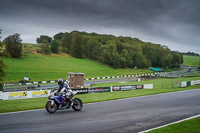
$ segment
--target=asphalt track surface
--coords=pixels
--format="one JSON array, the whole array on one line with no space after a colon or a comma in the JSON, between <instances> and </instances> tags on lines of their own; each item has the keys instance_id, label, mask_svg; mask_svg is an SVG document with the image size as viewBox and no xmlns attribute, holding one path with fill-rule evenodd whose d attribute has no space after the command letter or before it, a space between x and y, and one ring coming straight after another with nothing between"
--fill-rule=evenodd
<instances>
[{"instance_id":1,"label":"asphalt track surface","mask_svg":"<svg viewBox=\"0 0 200 133\"><path fill-rule=\"evenodd\" d=\"M78 112L71 110L73 109L67 110L58 111L54 114L47 113L45 109L31 111L14 113L4 114L0 114L0 132L3 133L53 133L57 132L72 133L127 133L133 133L146 130L152 128L167 124L176 121L200 114L200 89L193 90L189 90L185 91L168 93L155 95L145 96L135 98L131 98L120 100L116 100L112 101L89 104L85 104L82 110Z\"/></svg>"}]
</instances>

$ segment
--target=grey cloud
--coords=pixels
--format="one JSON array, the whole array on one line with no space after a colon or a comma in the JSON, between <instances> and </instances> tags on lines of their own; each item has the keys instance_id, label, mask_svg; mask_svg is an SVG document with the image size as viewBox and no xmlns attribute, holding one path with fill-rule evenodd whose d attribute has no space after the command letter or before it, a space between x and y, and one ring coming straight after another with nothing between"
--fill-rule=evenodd
<instances>
[{"instance_id":1,"label":"grey cloud","mask_svg":"<svg viewBox=\"0 0 200 133\"><path fill-rule=\"evenodd\" d=\"M200 34L200 18L198 14L200 9L200 0L58 0L60 1L52 0L1 0L0 9L0 28L2 28L5 35L17 32L21 33L24 41L31 42L38 36L42 34L53 35L61 31L64 32L68 32L75 30L111 34L126 36L128 35L133 37L137 37L145 41L149 41L157 43L162 43L172 48L170 49L183 51L188 50L184 47L199 53L200 49L194 48L199 46L199 41L198 37ZM177 45L181 49L175 49L173 45ZM14 26L18 24L18 28Z\"/></svg>"}]
</instances>

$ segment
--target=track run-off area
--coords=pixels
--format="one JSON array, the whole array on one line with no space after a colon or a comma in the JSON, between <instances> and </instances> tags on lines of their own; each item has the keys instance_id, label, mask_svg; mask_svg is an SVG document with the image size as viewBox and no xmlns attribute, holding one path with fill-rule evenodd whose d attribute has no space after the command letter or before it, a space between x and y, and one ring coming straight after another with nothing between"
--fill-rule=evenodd
<instances>
[{"instance_id":1,"label":"track run-off area","mask_svg":"<svg viewBox=\"0 0 200 133\"><path fill-rule=\"evenodd\" d=\"M56 113L52 114L47 113L45 109L36 110L30 111L26 111L11 113L0 114L0 132L3 133L36 133L51 133L55 132L76 133L127 133L131 133L140 132L146 130L164 125L184 119L193 116L200 114L200 89L189 90L176 92L145 96L133 98L129 98L104 102L100 102L88 104L84 104L83 109L79 112L73 111L72 109L68 110L57 111Z\"/></svg>"}]
</instances>

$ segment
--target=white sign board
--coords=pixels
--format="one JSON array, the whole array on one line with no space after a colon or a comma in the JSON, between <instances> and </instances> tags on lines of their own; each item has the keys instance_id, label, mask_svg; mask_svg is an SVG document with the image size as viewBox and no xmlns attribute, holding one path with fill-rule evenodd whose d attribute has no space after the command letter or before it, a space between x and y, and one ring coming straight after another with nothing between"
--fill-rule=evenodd
<instances>
[{"instance_id":1,"label":"white sign board","mask_svg":"<svg viewBox=\"0 0 200 133\"><path fill-rule=\"evenodd\" d=\"M27 77L24 77L24 81L25 80L29 81L31 79Z\"/></svg>"}]
</instances>

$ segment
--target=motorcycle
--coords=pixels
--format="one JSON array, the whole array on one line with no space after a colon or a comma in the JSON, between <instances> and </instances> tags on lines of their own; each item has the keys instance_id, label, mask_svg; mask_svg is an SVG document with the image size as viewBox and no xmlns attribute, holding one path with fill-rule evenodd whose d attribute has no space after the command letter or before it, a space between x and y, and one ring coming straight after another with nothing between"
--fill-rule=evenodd
<instances>
[{"instance_id":1,"label":"motorcycle","mask_svg":"<svg viewBox=\"0 0 200 133\"><path fill-rule=\"evenodd\" d=\"M55 89L53 89L48 97L49 100L47 102L45 108L46 106L46 111L50 113L54 113L58 110L70 109L72 103L72 107L72 109L76 111L80 111L83 107L83 104L81 99L77 98L73 98L77 93L77 91L73 91L73 93L72 93L68 96L64 98L66 99L64 101L61 108L59 108L59 104L55 99L57 96L55 92ZM71 104L70 103L69 97L72 99L72 102Z\"/></svg>"}]
</instances>

